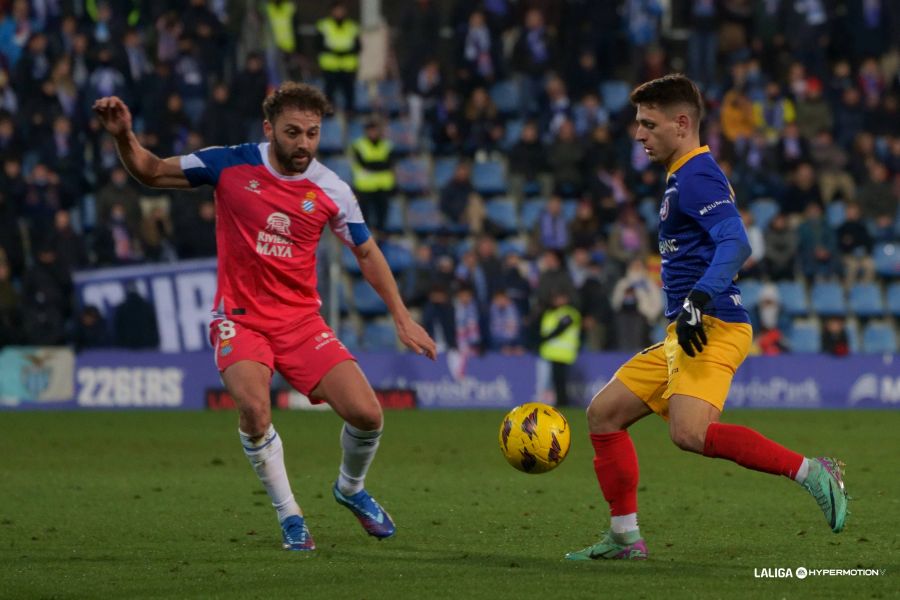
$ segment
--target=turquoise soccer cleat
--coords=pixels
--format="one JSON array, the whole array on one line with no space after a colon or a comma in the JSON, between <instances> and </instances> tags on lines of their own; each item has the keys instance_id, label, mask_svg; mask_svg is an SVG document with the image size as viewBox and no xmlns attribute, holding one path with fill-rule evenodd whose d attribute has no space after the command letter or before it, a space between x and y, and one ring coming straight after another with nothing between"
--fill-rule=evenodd
<instances>
[{"instance_id":1,"label":"turquoise soccer cleat","mask_svg":"<svg viewBox=\"0 0 900 600\"><path fill-rule=\"evenodd\" d=\"M289 516L281 523L283 538L283 548L287 550L298 551L310 551L315 550L315 544L313 540L302 516Z\"/></svg>"},{"instance_id":2,"label":"turquoise soccer cleat","mask_svg":"<svg viewBox=\"0 0 900 600\"><path fill-rule=\"evenodd\" d=\"M380 539L392 536L395 532L395 525L386 511L364 490L350 496L345 496L335 484L333 492L336 501L350 510L359 521L368 534Z\"/></svg>"},{"instance_id":3,"label":"turquoise soccer cleat","mask_svg":"<svg viewBox=\"0 0 900 600\"><path fill-rule=\"evenodd\" d=\"M815 499L825 516L833 532L838 533L842 531L848 513L847 508L848 498L843 479L842 463L834 458L826 457L810 458L810 467L808 475L802 485Z\"/></svg>"},{"instance_id":4,"label":"turquoise soccer cleat","mask_svg":"<svg viewBox=\"0 0 900 600\"><path fill-rule=\"evenodd\" d=\"M570 560L596 560L609 559L644 560L648 558L648 550L644 540L637 531L620 534L614 534L610 531L606 531L599 542L584 549L566 554L565 559Z\"/></svg>"}]
</instances>

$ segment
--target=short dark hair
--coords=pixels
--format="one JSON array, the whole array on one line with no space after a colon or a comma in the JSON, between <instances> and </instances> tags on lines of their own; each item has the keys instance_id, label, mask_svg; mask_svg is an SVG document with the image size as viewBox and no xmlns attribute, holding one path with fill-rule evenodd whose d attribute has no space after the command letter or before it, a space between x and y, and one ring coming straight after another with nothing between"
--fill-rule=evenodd
<instances>
[{"instance_id":1,"label":"short dark hair","mask_svg":"<svg viewBox=\"0 0 900 600\"><path fill-rule=\"evenodd\" d=\"M299 110L310 111L325 116L332 113L332 106L322 91L314 86L305 83L285 82L280 85L278 89L267 97L263 102L262 107L265 118L271 123L287 108L294 108Z\"/></svg>"},{"instance_id":2,"label":"short dark hair","mask_svg":"<svg viewBox=\"0 0 900 600\"><path fill-rule=\"evenodd\" d=\"M630 100L633 105L643 104L654 105L661 108L665 108L684 103L694 110L698 126L704 115L704 103L703 98L696 84L684 74L672 74L643 83L633 90L630 95Z\"/></svg>"}]
</instances>

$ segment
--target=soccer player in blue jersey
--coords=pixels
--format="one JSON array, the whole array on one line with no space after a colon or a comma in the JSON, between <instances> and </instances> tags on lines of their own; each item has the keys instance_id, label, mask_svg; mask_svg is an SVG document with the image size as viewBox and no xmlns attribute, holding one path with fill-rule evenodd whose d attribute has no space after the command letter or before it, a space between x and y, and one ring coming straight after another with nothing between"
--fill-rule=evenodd
<instances>
[{"instance_id":1,"label":"soccer player in blue jersey","mask_svg":"<svg viewBox=\"0 0 900 600\"><path fill-rule=\"evenodd\" d=\"M831 457L806 458L746 427L719 422L732 377L751 347L752 330L734 278L751 251L735 202L734 192L707 147L700 144L699 130L703 112L703 100L695 83L678 73L643 83L630 94L638 126L635 136L651 160L667 167L667 186L660 208L659 244L669 323L665 340L636 354L617 371L611 381L593 398L587 412L591 440L595 450L594 469L603 494L610 507L611 526L599 542L565 556L571 560L608 559L645 559L649 552L637 524L638 461L627 427L654 412L668 422L670 437L679 448L713 458L726 458L744 467L794 479L814 497L835 534L843 529L847 504L840 463Z\"/></svg>"}]
</instances>

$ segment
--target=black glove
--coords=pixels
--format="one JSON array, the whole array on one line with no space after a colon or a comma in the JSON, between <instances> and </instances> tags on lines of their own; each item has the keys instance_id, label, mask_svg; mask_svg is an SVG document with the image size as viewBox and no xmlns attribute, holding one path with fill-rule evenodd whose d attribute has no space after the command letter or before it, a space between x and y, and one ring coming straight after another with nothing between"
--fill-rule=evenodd
<instances>
[{"instance_id":1,"label":"black glove","mask_svg":"<svg viewBox=\"0 0 900 600\"><path fill-rule=\"evenodd\" d=\"M676 319L676 333L679 345L689 357L695 357L695 353L700 353L707 342L707 337L703 328L702 318L703 314L703 308L710 300L709 295L701 291L693 290L684 301L683 308Z\"/></svg>"}]
</instances>

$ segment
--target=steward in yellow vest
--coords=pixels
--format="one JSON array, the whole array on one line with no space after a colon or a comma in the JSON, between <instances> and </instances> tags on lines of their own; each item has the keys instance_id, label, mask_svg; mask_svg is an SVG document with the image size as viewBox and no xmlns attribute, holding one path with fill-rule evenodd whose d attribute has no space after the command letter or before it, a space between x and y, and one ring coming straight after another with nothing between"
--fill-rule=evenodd
<instances>
[{"instance_id":1,"label":"steward in yellow vest","mask_svg":"<svg viewBox=\"0 0 900 600\"><path fill-rule=\"evenodd\" d=\"M353 157L353 186L369 227L376 231L383 231L385 227L389 200L395 189L395 176L393 170L394 157L392 143L383 137L381 125L374 118L366 122L365 135L354 141L351 146Z\"/></svg>"},{"instance_id":2,"label":"steward in yellow vest","mask_svg":"<svg viewBox=\"0 0 900 600\"><path fill-rule=\"evenodd\" d=\"M539 354L542 359L550 363L557 405L564 406L568 404L567 383L570 365L576 361L580 347L581 321L581 314L576 308L569 304L570 300L566 293L556 292L552 298L552 306L545 311L541 317Z\"/></svg>"},{"instance_id":3,"label":"steward in yellow vest","mask_svg":"<svg viewBox=\"0 0 900 600\"><path fill-rule=\"evenodd\" d=\"M316 25L319 35L320 52L317 59L325 82L325 94L334 104L336 91L340 90L344 98L344 109L352 113L355 106L355 80L359 62L360 44L359 40L360 34L358 23L349 17L346 5L343 1L337 0L332 3L329 17L319 20Z\"/></svg>"}]
</instances>

